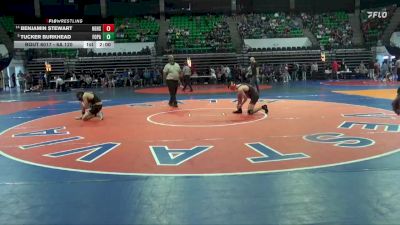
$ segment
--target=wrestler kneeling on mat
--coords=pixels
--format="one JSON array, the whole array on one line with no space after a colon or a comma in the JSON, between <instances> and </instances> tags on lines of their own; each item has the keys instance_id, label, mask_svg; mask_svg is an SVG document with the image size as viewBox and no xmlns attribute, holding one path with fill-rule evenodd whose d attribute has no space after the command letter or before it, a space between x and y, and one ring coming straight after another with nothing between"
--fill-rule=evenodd
<instances>
[{"instance_id":1,"label":"wrestler kneeling on mat","mask_svg":"<svg viewBox=\"0 0 400 225\"><path fill-rule=\"evenodd\" d=\"M255 108L255 106L259 98L259 96L257 90L252 86L248 84L234 84L232 81L228 87L232 90L236 90L237 92L237 99L238 103L237 106L237 110L232 113L238 113L238 114L242 113L242 107L249 97L250 101L250 102L248 106L248 114L251 115L261 110L264 110L267 115L268 113L268 108L266 104L265 104L260 107Z\"/></svg>"},{"instance_id":2,"label":"wrestler kneeling on mat","mask_svg":"<svg viewBox=\"0 0 400 225\"><path fill-rule=\"evenodd\" d=\"M392 107L394 112L398 115L400 115L400 86L397 90L397 94L396 98L392 101Z\"/></svg>"},{"instance_id":3,"label":"wrestler kneeling on mat","mask_svg":"<svg viewBox=\"0 0 400 225\"><path fill-rule=\"evenodd\" d=\"M101 120L103 120L103 113L101 112L102 106L102 102L100 98L98 96L91 92L83 92L81 91L76 93L77 99L81 102L82 110L82 116L78 117L75 118L78 120L82 120L87 121L95 117L97 117ZM85 110L88 109L90 110Z\"/></svg>"}]
</instances>

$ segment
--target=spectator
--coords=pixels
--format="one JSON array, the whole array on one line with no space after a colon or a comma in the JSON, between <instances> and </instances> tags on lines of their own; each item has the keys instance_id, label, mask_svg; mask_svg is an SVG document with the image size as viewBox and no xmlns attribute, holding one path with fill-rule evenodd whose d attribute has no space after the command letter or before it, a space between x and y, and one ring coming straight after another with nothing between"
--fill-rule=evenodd
<instances>
[{"instance_id":1,"label":"spectator","mask_svg":"<svg viewBox=\"0 0 400 225\"><path fill-rule=\"evenodd\" d=\"M3 81L4 82L3 78L3 74L0 70L0 91L3 91L3 86L4 88L3 84L4 85Z\"/></svg>"},{"instance_id":2,"label":"spectator","mask_svg":"<svg viewBox=\"0 0 400 225\"><path fill-rule=\"evenodd\" d=\"M368 71L366 67L363 62L362 60L359 67L359 70L360 74L364 74L364 75L368 73Z\"/></svg>"},{"instance_id":3,"label":"spectator","mask_svg":"<svg viewBox=\"0 0 400 225\"><path fill-rule=\"evenodd\" d=\"M281 69L282 72L281 72L283 79L283 83L288 83L290 79L289 68L288 64L286 64L282 66Z\"/></svg>"},{"instance_id":4,"label":"spectator","mask_svg":"<svg viewBox=\"0 0 400 225\"><path fill-rule=\"evenodd\" d=\"M343 58L342 61L340 65L340 71L348 71L348 68Z\"/></svg>"},{"instance_id":5,"label":"spectator","mask_svg":"<svg viewBox=\"0 0 400 225\"><path fill-rule=\"evenodd\" d=\"M167 33L167 39L168 49L174 50L177 49L185 50L192 49L197 51L199 48L206 50L220 51L224 52L230 49L231 38L229 34L229 27L224 17L210 16L200 16L195 19L184 17L171 17L170 27ZM181 21L185 21L187 27L182 27ZM198 33L201 32L201 36L199 38Z\"/></svg>"},{"instance_id":6,"label":"spectator","mask_svg":"<svg viewBox=\"0 0 400 225\"><path fill-rule=\"evenodd\" d=\"M11 88L17 87L16 86L16 76L14 72L11 76Z\"/></svg>"},{"instance_id":7,"label":"spectator","mask_svg":"<svg viewBox=\"0 0 400 225\"><path fill-rule=\"evenodd\" d=\"M25 83L26 81L25 86L25 90L29 90L33 85L33 75L28 72L27 71L25 78Z\"/></svg>"},{"instance_id":8,"label":"spectator","mask_svg":"<svg viewBox=\"0 0 400 225\"><path fill-rule=\"evenodd\" d=\"M307 65L305 62L302 66L302 71L301 69L302 73L302 80L305 80L303 81L307 80Z\"/></svg>"},{"instance_id":9,"label":"spectator","mask_svg":"<svg viewBox=\"0 0 400 225\"><path fill-rule=\"evenodd\" d=\"M216 83L217 79L216 73L214 69L210 67L210 73L211 79L213 84Z\"/></svg>"},{"instance_id":10,"label":"spectator","mask_svg":"<svg viewBox=\"0 0 400 225\"><path fill-rule=\"evenodd\" d=\"M85 83L85 88L91 88L92 81L92 77L88 74L86 74L84 79Z\"/></svg>"},{"instance_id":11,"label":"spectator","mask_svg":"<svg viewBox=\"0 0 400 225\"><path fill-rule=\"evenodd\" d=\"M139 72L138 71L137 69L133 78L134 87L138 87L136 86L142 87L143 85L143 79L141 77Z\"/></svg>"},{"instance_id":12,"label":"spectator","mask_svg":"<svg viewBox=\"0 0 400 225\"><path fill-rule=\"evenodd\" d=\"M128 69L124 69L124 72L122 73L123 83L123 87L126 87L128 83L128 80L129 76Z\"/></svg>"},{"instance_id":13,"label":"spectator","mask_svg":"<svg viewBox=\"0 0 400 225\"><path fill-rule=\"evenodd\" d=\"M38 83L39 89L37 90L41 91L43 90L45 81L45 74L46 73L42 72L39 74L39 78Z\"/></svg>"},{"instance_id":14,"label":"spectator","mask_svg":"<svg viewBox=\"0 0 400 225\"><path fill-rule=\"evenodd\" d=\"M337 80L339 80L338 75L339 65L337 61L335 59L332 63L332 78L335 77L336 77Z\"/></svg>"},{"instance_id":15,"label":"spectator","mask_svg":"<svg viewBox=\"0 0 400 225\"><path fill-rule=\"evenodd\" d=\"M105 87L106 85L106 75L103 69L100 70L100 76L99 74L101 85L101 87Z\"/></svg>"},{"instance_id":16,"label":"spectator","mask_svg":"<svg viewBox=\"0 0 400 225\"><path fill-rule=\"evenodd\" d=\"M370 9L366 9L361 11L361 26L366 44L371 45L377 44L377 41L380 41L383 31L386 29L387 25L391 19L395 12L397 7L396 5L390 5L392 6L388 6L380 8ZM370 11L387 12L387 16L386 18L376 17L369 17L368 19L368 11Z\"/></svg>"},{"instance_id":17,"label":"spectator","mask_svg":"<svg viewBox=\"0 0 400 225\"><path fill-rule=\"evenodd\" d=\"M315 79L318 72L318 66L317 62L314 62L311 66L311 79Z\"/></svg>"},{"instance_id":18,"label":"spectator","mask_svg":"<svg viewBox=\"0 0 400 225\"><path fill-rule=\"evenodd\" d=\"M226 76L227 80L228 83L232 81L233 81L232 73L231 70L227 64L224 69L224 72Z\"/></svg>"},{"instance_id":19,"label":"spectator","mask_svg":"<svg viewBox=\"0 0 400 225\"><path fill-rule=\"evenodd\" d=\"M353 35L351 26L347 14L343 12L334 12L332 13L327 13L317 14L312 17L305 14L303 14L303 20L306 20L305 24L314 34L320 42L320 44L326 48L341 47L348 47L352 45L351 39Z\"/></svg>"},{"instance_id":20,"label":"spectator","mask_svg":"<svg viewBox=\"0 0 400 225\"><path fill-rule=\"evenodd\" d=\"M49 88L49 73L51 72L45 72L44 75L44 88Z\"/></svg>"},{"instance_id":21,"label":"spectator","mask_svg":"<svg viewBox=\"0 0 400 225\"><path fill-rule=\"evenodd\" d=\"M395 68L396 72L395 74L397 74L397 81L400 81L400 55L398 55L397 58L398 58L395 64Z\"/></svg>"},{"instance_id":22,"label":"spectator","mask_svg":"<svg viewBox=\"0 0 400 225\"><path fill-rule=\"evenodd\" d=\"M297 21L300 17L294 17L284 14L286 13L278 12L280 13L266 14L254 14L242 15L237 17L238 23L238 28L239 32L243 39L249 39L272 38L283 38L292 37L303 36L302 30L299 23Z\"/></svg>"},{"instance_id":23,"label":"spectator","mask_svg":"<svg viewBox=\"0 0 400 225\"><path fill-rule=\"evenodd\" d=\"M151 85L151 80L152 78L149 70L147 69L149 68L145 68L144 73L143 71L144 82L144 86L146 86Z\"/></svg>"},{"instance_id":24,"label":"spectator","mask_svg":"<svg viewBox=\"0 0 400 225\"><path fill-rule=\"evenodd\" d=\"M190 68L187 62L185 62L185 64L182 70L183 74L183 76L184 86L182 90L185 91L187 86L189 86L190 90L190 92L193 92L193 89L191 83L191 77L192 73Z\"/></svg>"},{"instance_id":25,"label":"spectator","mask_svg":"<svg viewBox=\"0 0 400 225\"><path fill-rule=\"evenodd\" d=\"M293 65L292 70L292 74L291 78L293 81L297 81L298 79L298 74L300 67L298 63L294 62Z\"/></svg>"},{"instance_id":26,"label":"spectator","mask_svg":"<svg viewBox=\"0 0 400 225\"><path fill-rule=\"evenodd\" d=\"M61 92L59 91L65 92L66 90L65 84L64 80L60 77L62 76L57 76L56 81L55 79L56 87L55 91L57 92Z\"/></svg>"},{"instance_id":27,"label":"spectator","mask_svg":"<svg viewBox=\"0 0 400 225\"><path fill-rule=\"evenodd\" d=\"M368 69L369 69L368 77L371 79L374 79L375 78L374 73L375 65L374 67L374 62L372 59L369 63Z\"/></svg>"},{"instance_id":28,"label":"spectator","mask_svg":"<svg viewBox=\"0 0 400 225\"><path fill-rule=\"evenodd\" d=\"M374 69L374 80L376 80L380 74L380 69L381 71L380 65L378 61L379 60L375 60Z\"/></svg>"},{"instance_id":29,"label":"spectator","mask_svg":"<svg viewBox=\"0 0 400 225\"><path fill-rule=\"evenodd\" d=\"M4 84L5 90L4 88L5 92L7 90L7 86L10 90L9 77L7 74L4 74ZM0 73L2 73L1 70Z\"/></svg>"},{"instance_id":30,"label":"spectator","mask_svg":"<svg viewBox=\"0 0 400 225\"><path fill-rule=\"evenodd\" d=\"M161 85L162 83L162 81L160 71L158 67L157 66L154 70L154 75L153 80L154 78L154 83L157 85Z\"/></svg>"},{"instance_id":31,"label":"spectator","mask_svg":"<svg viewBox=\"0 0 400 225\"><path fill-rule=\"evenodd\" d=\"M388 77L386 77L389 70L388 67L387 60L384 60L381 68L381 79L385 81L386 81L386 78Z\"/></svg>"},{"instance_id":32,"label":"spectator","mask_svg":"<svg viewBox=\"0 0 400 225\"><path fill-rule=\"evenodd\" d=\"M17 75L18 80L19 84L20 90L25 90L25 80L24 75L21 70L20 70L18 74Z\"/></svg>"}]
</instances>

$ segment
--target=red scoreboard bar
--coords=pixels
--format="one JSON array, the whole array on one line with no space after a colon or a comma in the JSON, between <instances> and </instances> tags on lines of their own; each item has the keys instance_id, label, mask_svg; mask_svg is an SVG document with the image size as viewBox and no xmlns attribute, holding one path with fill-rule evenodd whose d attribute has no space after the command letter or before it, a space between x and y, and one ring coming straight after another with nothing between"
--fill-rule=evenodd
<instances>
[{"instance_id":1,"label":"red scoreboard bar","mask_svg":"<svg viewBox=\"0 0 400 225\"><path fill-rule=\"evenodd\" d=\"M115 29L114 24L103 24L102 27L102 31L105 32L114 32Z\"/></svg>"}]
</instances>

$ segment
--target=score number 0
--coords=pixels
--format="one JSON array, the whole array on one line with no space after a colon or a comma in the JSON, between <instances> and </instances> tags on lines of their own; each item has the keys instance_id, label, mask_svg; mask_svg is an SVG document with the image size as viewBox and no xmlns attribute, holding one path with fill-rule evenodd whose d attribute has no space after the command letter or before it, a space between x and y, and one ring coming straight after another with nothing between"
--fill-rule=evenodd
<instances>
[{"instance_id":1,"label":"score number 0","mask_svg":"<svg viewBox=\"0 0 400 225\"><path fill-rule=\"evenodd\" d=\"M103 24L103 32L114 32L115 29L114 24Z\"/></svg>"}]
</instances>

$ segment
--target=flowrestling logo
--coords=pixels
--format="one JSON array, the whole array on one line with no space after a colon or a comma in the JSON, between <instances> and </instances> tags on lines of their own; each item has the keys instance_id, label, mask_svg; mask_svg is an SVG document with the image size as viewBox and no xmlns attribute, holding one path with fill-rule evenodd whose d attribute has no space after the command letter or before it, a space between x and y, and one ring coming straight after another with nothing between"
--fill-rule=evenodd
<instances>
[{"instance_id":1,"label":"flowrestling logo","mask_svg":"<svg viewBox=\"0 0 400 225\"><path fill-rule=\"evenodd\" d=\"M387 18L388 14L386 11L381 12L377 11L369 11L367 12L368 16L368 19L379 18L383 19Z\"/></svg>"}]
</instances>

